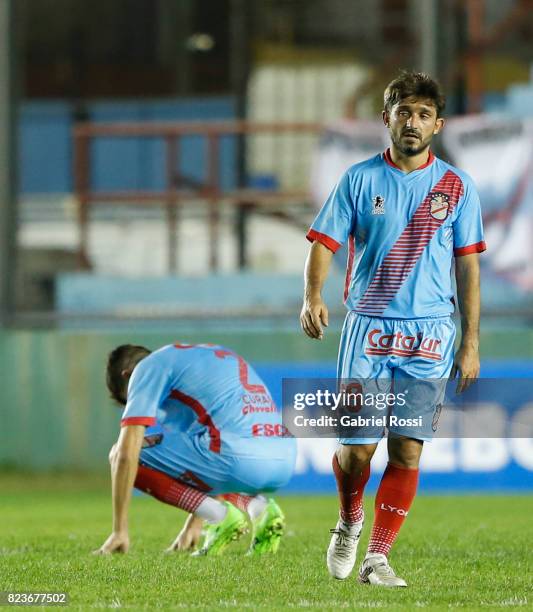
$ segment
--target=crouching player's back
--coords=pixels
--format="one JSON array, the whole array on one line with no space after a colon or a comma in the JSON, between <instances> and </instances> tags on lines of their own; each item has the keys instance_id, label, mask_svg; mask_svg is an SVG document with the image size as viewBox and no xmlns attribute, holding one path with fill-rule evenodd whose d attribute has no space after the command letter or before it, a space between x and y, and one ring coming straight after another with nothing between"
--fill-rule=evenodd
<instances>
[{"instance_id":1,"label":"crouching player's back","mask_svg":"<svg viewBox=\"0 0 533 612\"><path fill-rule=\"evenodd\" d=\"M129 493L132 485L165 502L192 513L172 546L173 550L194 548L199 539L200 527L204 520L210 524L202 551L206 554L217 553L246 530L245 511L252 522L253 532L251 550L256 553L277 551L285 520L274 499L267 500L261 493L274 490L286 484L292 475L296 452L295 440L287 434L278 411L267 388L253 369L242 357L221 346L176 344L166 346L152 353L143 347L124 345L110 353L107 370L107 384L113 398L125 406L121 422L121 435L110 456L113 477L114 521L126 530ZM128 549L129 542L115 530L99 552L110 552ZM226 503L213 497L223 496Z\"/></svg>"},{"instance_id":2,"label":"crouching player's back","mask_svg":"<svg viewBox=\"0 0 533 612\"><path fill-rule=\"evenodd\" d=\"M185 467L190 472L200 472L209 482L210 490L218 493L275 490L288 482L292 474L295 457L295 440L287 435L281 421L281 412L277 409L268 390L255 371L241 356L221 346L176 344L164 347L150 354L135 368L129 384L127 405L122 420L122 425L139 422L140 417L149 428L147 434L162 434L161 444L141 450L141 462L177 477L182 476ZM176 452L185 435L191 453L199 463L191 464L190 455ZM148 405L142 397L149 398Z\"/></svg>"}]
</instances>

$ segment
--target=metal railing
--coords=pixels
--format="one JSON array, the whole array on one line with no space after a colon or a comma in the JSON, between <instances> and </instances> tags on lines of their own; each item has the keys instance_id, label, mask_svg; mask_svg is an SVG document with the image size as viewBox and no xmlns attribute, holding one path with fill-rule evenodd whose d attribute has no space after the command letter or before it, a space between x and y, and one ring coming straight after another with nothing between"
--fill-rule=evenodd
<instances>
[{"instance_id":1,"label":"metal railing","mask_svg":"<svg viewBox=\"0 0 533 612\"><path fill-rule=\"evenodd\" d=\"M74 128L74 187L78 208L78 253L80 265L90 267L88 252L88 237L91 206L98 204L158 205L166 207L168 238L168 268L170 273L176 273L177 233L177 210L180 205L198 199L205 201L207 208L209 243L209 267L212 272L219 268L218 250L221 203L230 204L245 209L257 206L273 211L290 202L308 202L310 198L307 190L269 190L245 188L225 189L222 185L220 169L220 152L221 138L229 136L241 137L260 134L318 134L323 127L316 123L254 123L243 121L223 122L196 122L166 123L144 122L112 123L79 123ZM90 179L92 172L92 143L96 138L123 138L140 137L161 139L165 142L166 188L161 191L124 190L100 191L93 188ZM203 182L194 180L179 173L180 139L192 136L204 137L207 143L206 178Z\"/></svg>"}]
</instances>

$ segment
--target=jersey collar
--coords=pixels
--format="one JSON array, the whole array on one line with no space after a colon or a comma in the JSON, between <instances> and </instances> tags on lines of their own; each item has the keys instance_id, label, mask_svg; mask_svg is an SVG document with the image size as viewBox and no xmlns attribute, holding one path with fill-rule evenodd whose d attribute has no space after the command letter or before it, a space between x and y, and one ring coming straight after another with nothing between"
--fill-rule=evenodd
<instances>
[{"instance_id":1,"label":"jersey collar","mask_svg":"<svg viewBox=\"0 0 533 612\"><path fill-rule=\"evenodd\" d=\"M388 164L392 167L400 170L404 172L398 165L393 162L390 152L390 148L387 148L383 155L386 162ZM432 164L435 159L435 156L430 149L428 153L428 158L426 162L414 170L415 171L423 169L427 167Z\"/></svg>"}]
</instances>

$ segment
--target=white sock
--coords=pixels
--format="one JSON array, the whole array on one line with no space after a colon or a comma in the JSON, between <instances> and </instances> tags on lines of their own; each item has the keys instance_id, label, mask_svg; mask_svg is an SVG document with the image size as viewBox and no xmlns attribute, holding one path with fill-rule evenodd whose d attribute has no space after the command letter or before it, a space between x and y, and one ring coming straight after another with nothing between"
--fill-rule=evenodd
<instances>
[{"instance_id":1,"label":"white sock","mask_svg":"<svg viewBox=\"0 0 533 612\"><path fill-rule=\"evenodd\" d=\"M206 497L200 504L194 513L194 515L205 520L210 523L217 523L221 521L225 518L227 511L227 507L221 502L211 497Z\"/></svg>"},{"instance_id":2,"label":"white sock","mask_svg":"<svg viewBox=\"0 0 533 612\"><path fill-rule=\"evenodd\" d=\"M257 495L250 501L247 508L247 512L251 520L254 520L260 516L265 509L268 503L267 498L262 495Z\"/></svg>"}]
</instances>

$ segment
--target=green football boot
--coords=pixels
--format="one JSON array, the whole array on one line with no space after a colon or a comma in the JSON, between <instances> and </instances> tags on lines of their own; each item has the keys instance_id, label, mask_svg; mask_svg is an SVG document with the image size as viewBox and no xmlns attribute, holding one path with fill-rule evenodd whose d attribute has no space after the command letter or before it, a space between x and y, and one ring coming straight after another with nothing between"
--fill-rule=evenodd
<instances>
[{"instance_id":1,"label":"green football boot","mask_svg":"<svg viewBox=\"0 0 533 612\"><path fill-rule=\"evenodd\" d=\"M285 529L285 517L281 509L274 499L269 498L267 506L261 515L253 521L253 533L252 542L248 554L259 555L269 553L276 553L279 547L280 541Z\"/></svg>"},{"instance_id":2,"label":"green football boot","mask_svg":"<svg viewBox=\"0 0 533 612\"><path fill-rule=\"evenodd\" d=\"M237 508L228 502L223 502L227 509L226 517L219 523L208 525L205 530L205 537L202 547L197 551L193 553L193 556L212 556L221 554L231 542L239 539L242 535L248 531L248 524L245 515Z\"/></svg>"}]
</instances>

